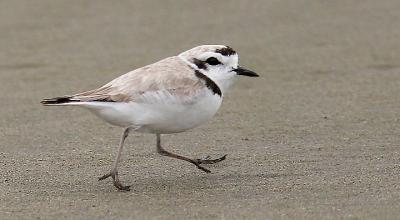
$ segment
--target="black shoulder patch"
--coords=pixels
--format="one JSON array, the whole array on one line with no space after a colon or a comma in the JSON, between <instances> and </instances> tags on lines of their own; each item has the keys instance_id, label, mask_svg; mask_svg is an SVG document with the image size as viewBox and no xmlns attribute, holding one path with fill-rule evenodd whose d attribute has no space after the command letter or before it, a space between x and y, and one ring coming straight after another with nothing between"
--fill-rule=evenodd
<instances>
[{"instance_id":1,"label":"black shoulder patch","mask_svg":"<svg viewBox=\"0 0 400 220\"><path fill-rule=\"evenodd\" d=\"M194 58L193 61L194 64L200 69L207 69L206 62L198 59Z\"/></svg>"},{"instance_id":2,"label":"black shoulder patch","mask_svg":"<svg viewBox=\"0 0 400 220\"><path fill-rule=\"evenodd\" d=\"M219 53L225 56L230 56L236 54L236 50L235 52L231 47L227 46L226 47L219 49L218 49L214 52Z\"/></svg>"},{"instance_id":3,"label":"black shoulder patch","mask_svg":"<svg viewBox=\"0 0 400 220\"><path fill-rule=\"evenodd\" d=\"M204 80L205 83L208 89L209 88L214 94L219 94L217 95L222 96L222 93L220 89L217 84L208 77L199 71L197 70L195 70L195 75L202 80Z\"/></svg>"}]
</instances>

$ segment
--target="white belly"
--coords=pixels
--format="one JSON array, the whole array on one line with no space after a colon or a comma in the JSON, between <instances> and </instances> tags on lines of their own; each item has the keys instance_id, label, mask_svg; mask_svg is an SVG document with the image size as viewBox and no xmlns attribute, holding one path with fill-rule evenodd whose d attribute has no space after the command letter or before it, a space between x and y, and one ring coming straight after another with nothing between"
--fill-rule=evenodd
<instances>
[{"instance_id":1,"label":"white belly","mask_svg":"<svg viewBox=\"0 0 400 220\"><path fill-rule=\"evenodd\" d=\"M209 93L200 98L197 98L195 102L186 102L181 103L177 102L158 102L148 103L134 102L124 103L102 102L91 103L90 105L85 106L98 116L111 124L123 127L136 127L138 132L155 133L173 133L182 132L200 125L206 122L214 116L218 110L222 102L222 98L218 95Z\"/></svg>"}]
</instances>

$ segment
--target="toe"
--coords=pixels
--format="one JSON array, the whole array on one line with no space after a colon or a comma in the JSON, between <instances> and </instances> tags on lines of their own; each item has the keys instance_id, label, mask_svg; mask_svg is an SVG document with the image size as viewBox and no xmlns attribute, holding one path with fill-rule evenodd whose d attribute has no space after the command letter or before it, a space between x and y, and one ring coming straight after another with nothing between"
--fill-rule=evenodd
<instances>
[{"instance_id":1,"label":"toe","mask_svg":"<svg viewBox=\"0 0 400 220\"><path fill-rule=\"evenodd\" d=\"M112 175L113 174L110 173L106 174L98 178L99 181L106 179L112 176Z\"/></svg>"},{"instance_id":2,"label":"toe","mask_svg":"<svg viewBox=\"0 0 400 220\"><path fill-rule=\"evenodd\" d=\"M118 190L123 191L130 191L130 187L132 187L130 185L126 186L125 186L118 182L119 183L114 183L114 185Z\"/></svg>"}]
</instances>

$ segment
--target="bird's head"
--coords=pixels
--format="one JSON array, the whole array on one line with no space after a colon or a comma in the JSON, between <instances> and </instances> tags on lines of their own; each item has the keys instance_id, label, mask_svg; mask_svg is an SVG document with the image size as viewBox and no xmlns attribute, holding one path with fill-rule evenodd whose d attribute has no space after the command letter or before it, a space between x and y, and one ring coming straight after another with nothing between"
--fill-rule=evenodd
<instances>
[{"instance_id":1,"label":"bird's head","mask_svg":"<svg viewBox=\"0 0 400 220\"><path fill-rule=\"evenodd\" d=\"M183 52L177 56L179 57L194 69L199 71L204 74L210 78L220 86L223 92L227 90L230 86L236 77L240 75L252 77L258 77L258 74L252 71L239 66L238 59L238 54L231 48L227 46L221 45L201 45L203 46L198 46L184 52Z\"/></svg>"}]
</instances>

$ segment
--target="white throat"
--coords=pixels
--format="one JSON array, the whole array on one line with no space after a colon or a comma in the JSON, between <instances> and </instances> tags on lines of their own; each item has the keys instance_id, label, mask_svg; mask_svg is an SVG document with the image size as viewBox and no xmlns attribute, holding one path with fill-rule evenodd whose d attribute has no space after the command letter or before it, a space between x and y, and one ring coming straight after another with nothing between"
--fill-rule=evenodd
<instances>
[{"instance_id":1,"label":"white throat","mask_svg":"<svg viewBox=\"0 0 400 220\"><path fill-rule=\"evenodd\" d=\"M223 73L225 74L220 74L216 73L203 71L203 73L216 83L220 88L223 94L228 91L231 86L234 82L236 77L236 73L233 72L229 74Z\"/></svg>"}]
</instances>

